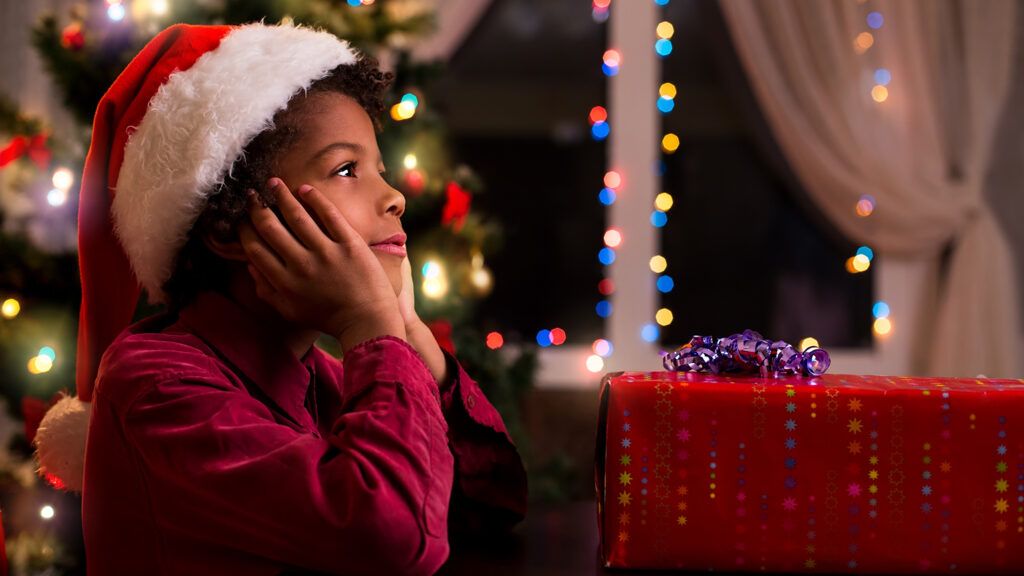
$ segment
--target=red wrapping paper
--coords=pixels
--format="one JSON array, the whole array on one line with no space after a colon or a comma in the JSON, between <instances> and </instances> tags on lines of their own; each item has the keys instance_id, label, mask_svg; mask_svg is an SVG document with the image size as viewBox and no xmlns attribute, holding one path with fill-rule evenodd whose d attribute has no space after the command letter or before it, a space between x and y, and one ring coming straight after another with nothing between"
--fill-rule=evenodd
<instances>
[{"instance_id":1,"label":"red wrapping paper","mask_svg":"<svg viewBox=\"0 0 1024 576\"><path fill-rule=\"evenodd\" d=\"M739 571L880 573L1024 573L1024 380L948 379L831 375L816 378L784 377L778 379L667 372L629 372L604 377L597 447L596 483L603 561L606 567Z\"/></svg>"}]
</instances>

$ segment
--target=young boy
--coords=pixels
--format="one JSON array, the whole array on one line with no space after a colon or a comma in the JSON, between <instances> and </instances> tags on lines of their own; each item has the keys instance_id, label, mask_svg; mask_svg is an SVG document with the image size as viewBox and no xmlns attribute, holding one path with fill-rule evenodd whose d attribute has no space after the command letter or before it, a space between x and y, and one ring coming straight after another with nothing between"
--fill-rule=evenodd
<instances>
[{"instance_id":1,"label":"young boy","mask_svg":"<svg viewBox=\"0 0 1024 576\"><path fill-rule=\"evenodd\" d=\"M303 28L254 24L241 27L175 25L154 38L115 82L98 107L81 193L79 231L83 291L77 372L78 399L66 398L48 412L36 437L42 473L54 482L81 491L89 574L271 574L299 570L336 574L431 574L447 559L449 526L473 530L514 526L525 514L526 482L521 460L498 414L452 355L442 351L415 311L413 282L401 226L405 198L385 182L375 129L389 77L332 35ZM139 296L139 284L168 310L127 327ZM313 345L321 331L339 338L345 365ZM80 444L88 422L83 473Z\"/></svg>"}]
</instances>

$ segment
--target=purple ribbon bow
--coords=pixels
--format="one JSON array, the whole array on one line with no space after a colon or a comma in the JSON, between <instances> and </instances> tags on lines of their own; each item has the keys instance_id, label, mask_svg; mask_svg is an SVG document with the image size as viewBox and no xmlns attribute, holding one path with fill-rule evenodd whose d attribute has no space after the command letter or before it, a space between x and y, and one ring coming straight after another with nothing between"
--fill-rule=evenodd
<instances>
[{"instance_id":1,"label":"purple ribbon bow","mask_svg":"<svg viewBox=\"0 0 1024 576\"><path fill-rule=\"evenodd\" d=\"M690 342L664 356L664 367L670 371L687 371L716 373L731 372L760 373L762 377L800 374L813 377L823 375L830 367L830 356L826 350L812 346L801 352L785 341L773 341L765 339L756 331L746 330L741 333L714 340L711 336L694 336Z\"/></svg>"}]
</instances>

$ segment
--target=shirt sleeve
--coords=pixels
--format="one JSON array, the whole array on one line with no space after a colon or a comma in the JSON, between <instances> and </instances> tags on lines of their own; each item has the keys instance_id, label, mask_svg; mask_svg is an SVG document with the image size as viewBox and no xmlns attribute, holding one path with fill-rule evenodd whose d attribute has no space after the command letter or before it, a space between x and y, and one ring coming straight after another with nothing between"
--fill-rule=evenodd
<instances>
[{"instance_id":1,"label":"shirt sleeve","mask_svg":"<svg viewBox=\"0 0 1024 576\"><path fill-rule=\"evenodd\" d=\"M125 432L143 463L147 483L162 484L160 492L181 496L151 503L163 529L187 534L205 543L277 560L284 566L329 573L360 574L433 574L448 556L447 518L454 463L446 441L447 430L432 376L415 351L404 341L386 335L363 343L346 353L342 408L328 435L320 437L277 423L267 407L223 378L212 375L180 376L156 383L133 401L125 416Z\"/></svg>"},{"instance_id":2,"label":"shirt sleeve","mask_svg":"<svg viewBox=\"0 0 1024 576\"><path fill-rule=\"evenodd\" d=\"M455 483L451 497L450 526L453 532L477 532L483 530L507 530L525 518L527 506L527 477L518 451L508 432L500 415L453 355L444 350L447 365L448 379L440 387L443 412L448 423L448 442L455 459Z\"/></svg>"}]
</instances>

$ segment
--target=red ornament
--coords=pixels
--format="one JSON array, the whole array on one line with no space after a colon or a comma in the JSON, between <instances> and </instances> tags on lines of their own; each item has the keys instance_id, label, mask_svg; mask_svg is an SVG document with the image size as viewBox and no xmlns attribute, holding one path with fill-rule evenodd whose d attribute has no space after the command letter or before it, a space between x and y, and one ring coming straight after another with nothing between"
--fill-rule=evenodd
<instances>
[{"instance_id":1,"label":"red ornament","mask_svg":"<svg viewBox=\"0 0 1024 576\"><path fill-rule=\"evenodd\" d=\"M38 134L31 137L22 135L15 136L8 145L0 149L0 169L21 157L26 156L36 164L40 169L44 169L48 166L51 156L51 152L46 146L46 140L47 136L44 134Z\"/></svg>"},{"instance_id":2,"label":"red ornament","mask_svg":"<svg viewBox=\"0 0 1024 576\"><path fill-rule=\"evenodd\" d=\"M443 209L442 220L442 225L447 225L452 224L455 231L460 231L470 210L471 196L469 193L454 182L449 182L446 189L447 199L446 203Z\"/></svg>"},{"instance_id":3,"label":"red ornament","mask_svg":"<svg viewBox=\"0 0 1024 576\"><path fill-rule=\"evenodd\" d=\"M80 23L74 22L65 27L62 32L61 39L62 46L71 51L79 51L84 47L85 39Z\"/></svg>"},{"instance_id":4,"label":"red ornament","mask_svg":"<svg viewBox=\"0 0 1024 576\"><path fill-rule=\"evenodd\" d=\"M416 169L413 169L406 172L405 177L405 183L407 188L414 196L418 196L423 191L425 180L422 172Z\"/></svg>"}]
</instances>

